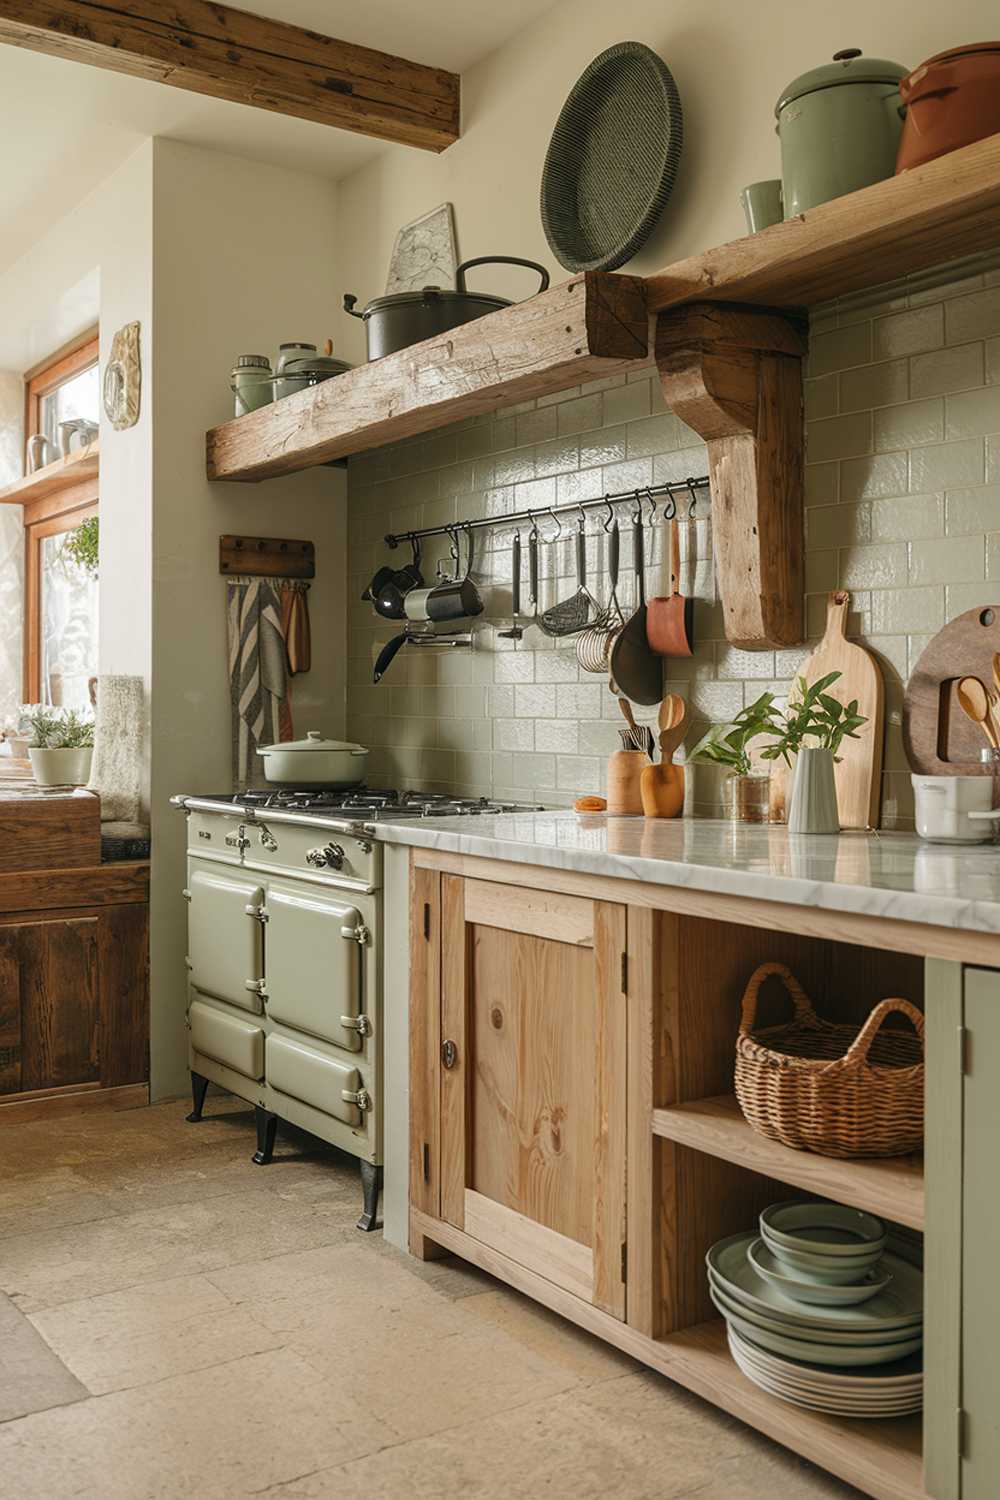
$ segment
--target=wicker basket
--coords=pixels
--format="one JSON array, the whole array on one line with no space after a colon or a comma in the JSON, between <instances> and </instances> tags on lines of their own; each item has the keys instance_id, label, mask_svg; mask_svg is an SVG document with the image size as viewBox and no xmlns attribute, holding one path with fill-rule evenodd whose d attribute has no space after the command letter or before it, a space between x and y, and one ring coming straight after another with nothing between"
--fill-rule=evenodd
<instances>
[{"instance_id":1,"label":"wicker basket","mask_svg":"<svg viewBox=\"0 0 1000 1500\"><path fill-rule=\"evenodd\" d=\"M753 1129L790 1147L833 1157L894 1156L920 1150L923 1140L924 1067L923 1058L923 1015L907 999L888 998L875 1007L860 1030L855 1025L833 1024L818 1017L803 990L786 965L767 962L754 972L743 996L741 1024L736 1049L735 1091L741 1110ZM796 1010L792 1021L753 1033L760 987L771 976L780 976ZM881 1029L888 1014L899 1011L911 1021L916 1033Z\"/></svg>"}]
</instances>

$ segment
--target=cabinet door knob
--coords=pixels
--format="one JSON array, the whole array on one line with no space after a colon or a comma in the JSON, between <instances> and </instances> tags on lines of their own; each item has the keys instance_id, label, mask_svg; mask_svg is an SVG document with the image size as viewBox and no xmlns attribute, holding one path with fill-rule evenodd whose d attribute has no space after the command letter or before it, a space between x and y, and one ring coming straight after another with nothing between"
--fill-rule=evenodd
<instances>
[{"instance_id":1,"label":"cabinet door knob","mask_svg":"<svg viewBox=\"0 0 1000 1500\"><path fill-rule=\"evenodd\" d=\"M449 1039L444 1041L441 1048L441 1054L443 1066L449 1070L455 1067L458 1060L458 1048L454 1041Z\"/></svg>"}]
</instances>

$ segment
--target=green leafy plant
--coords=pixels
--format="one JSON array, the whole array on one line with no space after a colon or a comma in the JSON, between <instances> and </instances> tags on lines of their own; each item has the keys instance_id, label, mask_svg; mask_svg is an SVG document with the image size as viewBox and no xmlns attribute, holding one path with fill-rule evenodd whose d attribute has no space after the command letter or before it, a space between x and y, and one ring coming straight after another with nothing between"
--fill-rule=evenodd
<instances>
[{"instance_id":1,"label":"green leafy plant","mask_svg":"<svg viewBox=\"0 0 1000 1500\"><path fill-rule=\"evenodd\" d=\"M82 522L67 535L61 549L63 556L95 578L98 574L99 556L99 521L96 515Z\"/></svg>"},{"instance_id":2,"label":"green leafy plant","mask_svg":"<svg viewBox=\"0 0 1000 1500\"><path fill-rule=\"evenodd\" d=\"M857 729L867 721L867 717L858 713L858 699L846 705L827 691L842 675L838 670L809 685L803 676L796 680L795 693L777 724L773 726L779 738L762 752L762 759L773 761L782 758L789 766L807 738L819 748L829 749L837 761L844 737L858 739Z\"/></svg>"},{"instance_id":3,"label":"green leafy plant","mask_svg":"<svg viewBox=\"0 0 1000 1500\"><path fill-rule=\"evenodd\" d=\"M741 710L731 722L712 726L694 748L688 757L689 761L727 766L737 775L750 775L752 770L748 746L762 734L780 732L780 725L775 716L775 694L768 692L763 694L752 704Z\"/></svg>"},{"instance_id":4,"label":"green leafy plant","mask_svg":"<svg viewBox=\"0 0 1000 1500\"><path fill-rule=\"evenodd\" d=\"M27 736L30 747L41 749L72 749L91 748L94 743L94 724L92 719L72 709L64 709L42 704L22 705L19 726L20 732Z\"/></svg>"}]
</instances>

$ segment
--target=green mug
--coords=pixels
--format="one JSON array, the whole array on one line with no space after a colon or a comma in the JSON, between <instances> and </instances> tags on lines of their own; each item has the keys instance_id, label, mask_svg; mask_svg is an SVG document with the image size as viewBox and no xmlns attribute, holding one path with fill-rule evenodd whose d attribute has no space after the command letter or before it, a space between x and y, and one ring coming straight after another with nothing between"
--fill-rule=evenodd
<instances>
[{"instance_id":1,"label":"green mug","mask_svg":"<svg viewBox=\"0 0 1000 1500\"><path fill-rule=\"evenodd\" d=\"M754 234L772 225L783 221L784 215L782 193L782 183L780 179L771 179L750 184L741 191L740 196L749 234Z\"/></svg>"}]
</instances>

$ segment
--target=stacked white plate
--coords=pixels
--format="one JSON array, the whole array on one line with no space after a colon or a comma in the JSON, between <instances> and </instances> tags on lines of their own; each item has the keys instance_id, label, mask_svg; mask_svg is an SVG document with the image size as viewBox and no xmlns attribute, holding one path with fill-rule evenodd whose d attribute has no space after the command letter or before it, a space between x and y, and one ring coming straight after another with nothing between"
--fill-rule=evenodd
<instances>
[{"instance_id":1,"label":"stacked white plate","mask_svg":"<svg viewBox=\"0 0 1000 1500\"><path fill-rule=\"evenodd\" d=\"M921 1270L892 1236L874 1264L852 1283L799 1278L803 1273L776 1258L756 1233L731 1236L712 1247L707 1256L711 1298L728 1324L730 1348L740 1369L761 1388L801 1406L840 1415L881 1417L919 1410L922 1399L923 1286ZM826 1244L830 1244L830 1205L816 1205ZM794 1229L811 1239L807 1215Z\"/></svg>"}]
</instances>

